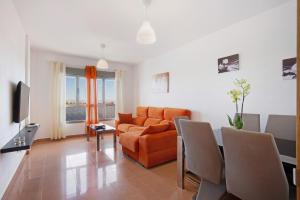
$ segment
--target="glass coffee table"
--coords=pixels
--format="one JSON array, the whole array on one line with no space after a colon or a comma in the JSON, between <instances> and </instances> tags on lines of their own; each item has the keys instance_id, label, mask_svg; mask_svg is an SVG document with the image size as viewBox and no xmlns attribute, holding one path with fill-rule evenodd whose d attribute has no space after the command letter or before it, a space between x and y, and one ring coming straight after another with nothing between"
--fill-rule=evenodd
<instances>
[{"instance_id":1,"label":"glass coffee table","mask_svg":"<svg viewBox=\"0 0 300 200\"><path fill-rule=\"evenodd\" d=\"M106 124L100 123L96 124L87 125L86 128L87 141L89 141L89 134L90 132L94 132L97 138L97 151L99 151L100 147L100 135L102 140L103 138L103 134L106 133L113 133L113 142L114 148L116 145L116 135L115 128Z\"/></svg>"}]
</instances>

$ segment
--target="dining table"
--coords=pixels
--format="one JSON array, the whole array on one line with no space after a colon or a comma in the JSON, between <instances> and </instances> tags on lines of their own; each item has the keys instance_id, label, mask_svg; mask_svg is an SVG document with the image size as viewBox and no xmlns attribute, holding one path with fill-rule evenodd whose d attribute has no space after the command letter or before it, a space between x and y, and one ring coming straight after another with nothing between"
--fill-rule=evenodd
<instances>
[{"instance_id":1,"label":"dining table","mask_svg":"<svg viewBox=\"0 0 300 200\"><path fill-rule=\"evenodd\" d=\"M283 164L288 164L288 165L293 167L294 169L296 166L296 141L288 140L280 138L274 138L277 147L280 155L279 155L281 160ZM184 146L183 142L182 137L178 135L177 138L177 183L178 187L184 189L184 181L186 172L185 167L185 163ZM217 143L222 150L223 147L223 141L222 136L221 129L214 129L213 132ZM261 133L264 134L266 133Z\"/></svg>"}]
</instances>

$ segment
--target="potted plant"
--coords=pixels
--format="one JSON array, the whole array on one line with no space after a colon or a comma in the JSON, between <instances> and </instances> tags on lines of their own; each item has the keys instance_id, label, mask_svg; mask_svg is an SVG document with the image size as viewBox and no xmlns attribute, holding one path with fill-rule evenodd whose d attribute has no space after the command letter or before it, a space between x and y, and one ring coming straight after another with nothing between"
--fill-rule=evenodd
<instances>
[{"instance_id":1,"label":"potted plant","mask_svg":"<svg viewBox=\"0 0 300 200\"><path fill-rule=\"evenodd\" d=\"M250 91L250 84L244 79L236 79L234 82L234 86L235 84L236 88L229 91L228 93L230 96L232 101L235 105L236 113L234 118L231 117L227 114L228 119L230 126L234 127L237 129L242 129L244 124L243 119L243 114L245 98L249 95ZM241 109L239 114L239 103L241 100Z\"/></svg>"}]
</instances>

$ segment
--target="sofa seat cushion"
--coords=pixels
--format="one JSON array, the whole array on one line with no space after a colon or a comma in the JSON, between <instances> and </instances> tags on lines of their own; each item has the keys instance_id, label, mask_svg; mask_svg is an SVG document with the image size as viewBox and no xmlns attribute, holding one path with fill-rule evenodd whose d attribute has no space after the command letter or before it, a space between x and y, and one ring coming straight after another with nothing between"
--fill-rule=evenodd
<instances>
[{"instance_id":1,"label":"sofa seat cushion","mask_svg":"<svg viewBox=\"0 0 300 200\"><path fill-rule=\"evenodd\" d=\"M153 118L147 118L144 124L145 127L152 125L154 125L159 124L162 120L161 119Z\"/></svg>"},{"instance_id":2,"label":"sofa seat cushion","mask_svg":"<svg viewBox=\"0 0 300 200\"><path fill-rule=\"evenodd\" d=\"M133 152L138 152L139 150L139 139L141 132L142 131L132 131L134 132L129 132L121 134L120 136L119 143L124 147L128 149Z\"/></svg>"},{"instance_id":3,"label":"sofa seat cushion","mask_svg":"<svg viewBox=\"0 0 300 200\"><path fill-rule=\"evenodd\" d=\"M168 149L172 148L176 149L177 141L177 135L175 130L167 130L169 131L165 131L158 134L147 134L139 137L139 145L146 145L146 147L143 147L144 151L147 153L159 152L160 151L164 149Z\"/></svg>"},{"instance_id":4,"label":"sofa seat cushion","mask_svg":"<svg viewBox=\"0 0 300 200\"><path fill-rule=\"evenodd\" d=\"M137 126L132 126L134 127L129 127L128 132L137 131L141 131L141 132L145 130L147 127Z\"/></svg>"},{"instance_id":5,"label":"sofa seat cushion","mask_svg":"<svg viewBox=\"0 0 300 200\"><path fill-rule=\"evenodd\" d=\"M129 124L124 124L126 123L122 124L119 124L117 128L119 131L123 132L127 132L131 126L132 127L133 127L137 125Z\"/></svg>"}]
</instances>

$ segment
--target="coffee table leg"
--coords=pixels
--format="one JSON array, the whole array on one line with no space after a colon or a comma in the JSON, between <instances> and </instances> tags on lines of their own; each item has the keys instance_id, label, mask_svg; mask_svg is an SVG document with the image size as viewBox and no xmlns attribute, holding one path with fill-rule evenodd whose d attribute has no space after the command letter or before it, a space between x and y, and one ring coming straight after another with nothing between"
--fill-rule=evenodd
<instances>
[{"instance_id":1,"label":"coffee table leg","mask_svg":"<svg viewBox=\"0 0 300 200\"><path fill-rule=\"evenodd\" d=\"M99 139L99 134L96 130L97 140L97 150L98 152L100 148Z\"/></svg>"},{"instance_id":2,"label":"coffee table leg","mask_svg":"<svg viewBox=\"0 0 300 200\"><path fill-rule=\"evenodd\" d=\"M116 132L114 130L113 135L113 144L115 148L116 146L116 139L117 141L116 136Z\"/></svg>"},{"instance_id":3,"label":"coffee table leg","mask_svg":"<svg viewBox=\"0 0 300 200\"><path fill-rule=\"evenodd\" d=\"M101 131L100 135L101 133L101 138L103 141L103 133Z\"/></svg>"},{"instance_id":4,"label":"coffee table leg","mask_svg":"<svg viewBox=\"0 0 300 200\"><path fill-rule=\"evenodd\" d=\"M89 140L89 129L87 125L85 131L86 132L87 140L88 142Z\"/></svg>"}]
</instances>

